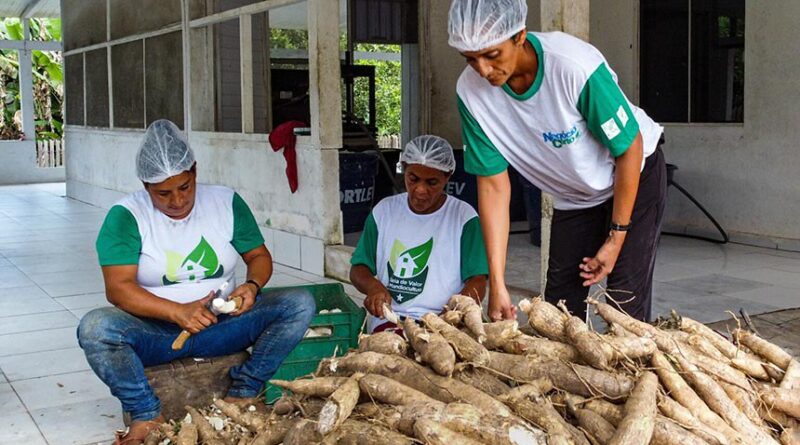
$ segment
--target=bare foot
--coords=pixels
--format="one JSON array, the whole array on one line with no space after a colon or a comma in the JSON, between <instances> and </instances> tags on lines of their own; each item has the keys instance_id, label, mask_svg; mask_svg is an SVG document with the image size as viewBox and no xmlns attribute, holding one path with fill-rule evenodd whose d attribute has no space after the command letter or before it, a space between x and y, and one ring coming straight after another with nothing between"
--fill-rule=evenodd
<instances>
[{"instance_id":1,"label":"bare foot","mask_svg":"<svg viewBox=\"0 0 800 445\"><path fill-rule=\"evenodd\" d=\"M114 445L142 445L151 431L159 427L165 420L163 416L159 415L158 417L147 421L133 421L126 431L123 435L118 434Z\"/></svg>"}]
</instances>

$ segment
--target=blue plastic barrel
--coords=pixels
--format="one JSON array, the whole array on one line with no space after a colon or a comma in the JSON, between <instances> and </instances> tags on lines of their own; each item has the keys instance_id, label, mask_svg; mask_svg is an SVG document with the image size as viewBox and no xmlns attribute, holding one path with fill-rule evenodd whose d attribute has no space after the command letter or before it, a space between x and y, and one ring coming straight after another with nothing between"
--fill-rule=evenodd
<instances>
[{"instance_id":1,"label":"blue plastic barrel","mask_svg":"<svg viewBox=\"0 0 800 445\"><path fill-rule=\"evenodd\" d=\"M378 155L375 151L359 152L339 152L339 186L340 206L343 216L343 233L349 233L361 231L373 205L375 190L375 179L378 169Z\"/></svg>"}]
</instances>

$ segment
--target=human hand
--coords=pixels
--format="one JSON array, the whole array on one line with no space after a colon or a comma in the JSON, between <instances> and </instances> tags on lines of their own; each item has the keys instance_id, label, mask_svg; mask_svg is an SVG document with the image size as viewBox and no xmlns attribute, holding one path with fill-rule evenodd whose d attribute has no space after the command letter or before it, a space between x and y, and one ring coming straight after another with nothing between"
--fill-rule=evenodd
<instances>
[{"instance_id":1,"label":"human hand","mask_svg":"<svg viewBox=\"0 0 800 445\"><path fill-rule=\"evenodd\" d=\"M585 257L579 267L581 271L580 276L584 279L583 286L588 287L601 281L612 272L621 250L622 244L613 241L610 237L601 247L593 258Z\"/></svg>"},{"instance_id":2,"label":"human hand","mask_svg":"<svg viewBox=\"0 0 800 445\"><path fill-rule=\"evenodd\" d=\"M506 287L502 286L497 288L491 288L490 293L488 307L489 316L492 321L499 321L516 319L516 307L512 304L510 296Z\"/></svg>"},{"instance_id":3,"label":"human hand","mask_svg":"<svg viewBox=\"0 0 800 445\"><path fill-rule=\"evenodd\" d=\"M242 301L240 306L234 311L229 313L228 315L235 316L241 315L251 309L255 302L257 295L256 285L246 282L234 289L228 297L229 301L237 297L240 297Z\"/></svg>"},{"instance_id":4,"label":"human hand","mask_svg":"<svg viewBox=\"0 0 800 445\"><path fill-rule=\"evenodd\" d=\"M380 286L380 288L368 295L364 301L364 305L368 312L374 316L380 318L384 318L384 313L383 308L384 304L391 307L391 297L388 291L384 286Z\"/></svg>"},{"instance_id":5,"label":"human hand","mask_svg":"<svg viewBox=\"0 0 800 445\"><path fill-rule=\"evenodd\" d=\"M189 303L179 304L177 309L173 315L173 321L183 329L193 334L197 333L217 322L216 316L209 310L207 306L211 300L215 297L215 293L212 291L205 297L199 300Z\"/></svg>"}]
</instances>

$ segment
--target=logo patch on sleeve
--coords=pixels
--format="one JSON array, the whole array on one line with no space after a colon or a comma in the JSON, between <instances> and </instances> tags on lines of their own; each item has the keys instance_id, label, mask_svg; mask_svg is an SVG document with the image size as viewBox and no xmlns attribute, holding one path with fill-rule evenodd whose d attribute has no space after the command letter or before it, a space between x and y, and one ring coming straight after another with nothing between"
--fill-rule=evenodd
<instances>
[{"instance_id":1,"label":"logo patch on sleeve","mask_svg":"<svg viewBox=\"0 0 800 445\"><path fill-rule=\"evenodd\" d=\"M625 127L626 126L629 119L628 115L623 106L620 106L616 114L623 127Z\"/></svg>"},{"instance_id":2,"label":"logo patch on sleeve","mask_svg":"<svg viewBox=\"0 0 800 445\"><path fill-rule=\"evenodd\" d=\"M613 139L620 134L621 130L612 117L601 125L603 131L609 140Z\"/></svg>"}]
</instances>

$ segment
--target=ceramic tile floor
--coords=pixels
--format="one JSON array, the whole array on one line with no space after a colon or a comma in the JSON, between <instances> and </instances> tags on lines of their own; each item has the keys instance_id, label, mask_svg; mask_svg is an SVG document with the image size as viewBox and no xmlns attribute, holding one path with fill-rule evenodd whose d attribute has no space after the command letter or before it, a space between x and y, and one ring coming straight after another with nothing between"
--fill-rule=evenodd
<instances>
[{"instance_id":1,"label":"ceramic tile floor","mask_svg":"<svg viewBox=\"0 0 800 445\"><path fill-rule=\"evenodd\" d=\"M75 338L75 329L80 318L91 309L105 305L102 280L94 251L94 240L105 213L103 209L64 198L64 184L0 187L0 445L70 444L83 445L111 442L113 430L122 427L120 406L89 368ZM739 245L722 245L665 236L659 249L654 296L654 313L665 313L672 307L703 322L725 318L724 310L745 308L750 314L800 305L800 254ZM508 279L509 284L537 291L539 286L539 249L527 243L527 235L513 235L509 250ZM270 285L280 286L329 281L323 278L277 264Z\"/></svg>"},{"instance_id":2,"label":"ceramic tile floor","mask_svg":"<svg viewBox=\"0 0 800 445\"><path fill-rule=\"evenodd\" d=\"M119 404L90 369L77 342L75 330L81 317L93 308L107 305L102 278L94 250L95 237L105 215L106 210L65 198L64 184L0 186L0 445L72 444L79 445L112 442L114 429L122 428L122 415ZM269 286L286 286L331 281L299 270L277 264ZM241 278L245 270L241 266L236 271Z\"/></svg>"}]
</instances>

